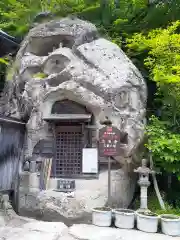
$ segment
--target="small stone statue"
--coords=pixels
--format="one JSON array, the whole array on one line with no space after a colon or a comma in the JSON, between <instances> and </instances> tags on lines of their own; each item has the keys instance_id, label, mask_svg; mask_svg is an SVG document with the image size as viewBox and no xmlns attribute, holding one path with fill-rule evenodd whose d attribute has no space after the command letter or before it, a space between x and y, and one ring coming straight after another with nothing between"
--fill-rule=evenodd
<instances>
[{"instance_id":1,"label":"small stone statue","mask_svg":"<svg viewBox=\"0 0 180 240\"><path fill-rule=\"evenodd\" d=\"M61 41L59 44L59 48L63 48L63 43Z\"/></svg>"},{"instance_id":2,"label":"small stone statue","mask_svg":"<svg viewBox=\"0 0 180 240\"><path fill-rule=\"evenodd\" d=\"M29 161L27 159L23 164L23 171L29 171L30 167Z\"/></svg>"}]
</instances>

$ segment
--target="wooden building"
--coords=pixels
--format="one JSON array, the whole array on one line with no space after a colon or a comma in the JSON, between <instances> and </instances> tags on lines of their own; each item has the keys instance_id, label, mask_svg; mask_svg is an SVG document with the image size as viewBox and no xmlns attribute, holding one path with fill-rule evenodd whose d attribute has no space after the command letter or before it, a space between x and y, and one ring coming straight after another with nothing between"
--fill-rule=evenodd
<instances>
[{"instance_id":1,"label":"wooden building","mask_svg":"<svg viewBox=\"0 0 180 240\"><path fill-rule=\"evenodd\" d=\"M68 100L64 100L60 101L56 101L52 106L51 113L49 116L45 116L44 119L53 126L54 150L53 159L54 157L52 172L52 177L60 178L67 177L75 178L78 177L83 177L85 174L83 167L83 149L92 148L92 130L87 127L92 126L93 122L93 118L92 113L87 110L87 108L75 102Z\"/></svg>"},{"instance_id":2,"label":"wooden building","mask_svg":"<svg viewBox=\"0 0 180 240\"><path fill-rule=\"evenodd\" d=\"M6 192L10 193L8 194L13 193L13 199L16 203L16 197L18 190L18 186L19 174L21 170L23 155L23 145L24 139L25 123L22 122L14 118L0 116L0 193L4 193Z\"/></svg>"},{"instance_id":3,"label":"wooden building","mask_svg":"<svg viewBox=\"0 0 180 240\"><path fill-rule=\"evenodd\" d=\"M5 57L3 56L7 55L11 53L12 54L16 53L19 48L19 44L16 38L13 37L9 35L1 30L0 31L0 57Z\"/></svg>"},{"instance_id":4,"label":"wooden building","mask_svg":"<svg viewBox=\"0 0 180 240\"><path fill-rule=\"evenodd\" d=\"M19 120L11 117L0 115L0 193L8 192L12 192L17 193L18 181L19 171L21 168L23 150L24 138L25 124ZM15 54L19 48L19 44L17 39L0 30L0 57L8 56L6 55L11 54Z\"/></svg>"}]
</instances>

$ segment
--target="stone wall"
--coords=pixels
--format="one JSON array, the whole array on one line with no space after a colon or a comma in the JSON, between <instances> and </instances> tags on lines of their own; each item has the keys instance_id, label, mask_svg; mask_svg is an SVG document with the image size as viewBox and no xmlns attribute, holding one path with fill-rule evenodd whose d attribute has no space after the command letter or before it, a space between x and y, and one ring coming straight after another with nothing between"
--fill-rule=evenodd
<instances>
[{"instance_id":1,"label":"stone wall","mask_svg":"<svg viewBox=\"0 0 180 240\"><path fill-rule=\"evenodd\" d=\"M108 174L107 170L103 170L105 171L100 172L98 179L85 180L86 179L76 179L76 190L72 193L65 193L54 191L56 188L56 180L51 179L51 184L48 190L40 191L38 183L38 178L37 173L23 173L21 180L20 188L19 193L19 213L22 215L30 216L41 219L50 220L49 218L51 215L51 218L59 221L66 221L66 223L72 221L82 222L85 221L89 222L92 208L97 207L102 207L107 205L108 183ZM111 170L111 184L112 206L117 208L118 207L122 207L127 208L133 196L135 185L135 176L131 176L126 173L121 169L117 170Z\"/></svg>"}]
</instances>

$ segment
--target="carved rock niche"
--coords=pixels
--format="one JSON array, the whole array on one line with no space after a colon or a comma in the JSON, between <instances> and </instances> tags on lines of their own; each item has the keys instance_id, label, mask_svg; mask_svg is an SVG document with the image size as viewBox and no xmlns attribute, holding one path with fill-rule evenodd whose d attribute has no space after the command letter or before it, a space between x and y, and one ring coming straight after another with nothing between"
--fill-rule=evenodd
<instances>
[{"instance_id":1,"label":"carved rock niche","mask_svg":"<svg viewBox=\"0 0 180 240\"><path fill-rule=\"evenodd\" d=\"M115 100L115 104L117 108L124 108L128 107L130 99L129 91L124 89L125 90L120 91L117 95L116 93Z\"/></svg>"}]
</instances>

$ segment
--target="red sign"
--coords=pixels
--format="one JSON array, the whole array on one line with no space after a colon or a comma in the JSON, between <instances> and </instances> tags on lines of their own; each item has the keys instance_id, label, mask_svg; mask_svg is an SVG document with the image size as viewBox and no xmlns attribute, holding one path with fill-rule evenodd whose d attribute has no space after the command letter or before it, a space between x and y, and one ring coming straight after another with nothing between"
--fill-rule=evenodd
<instances>
[{"instance_id":1,"label":"red sign","mask_svg":"<svg viewBox=\"0 0 180 240\"><path fill-rule=\"evenodd\" d=\"M105 156L119 156L120 154L120 144L121 140L120 135L121 133L119 129L115 127L110 126L106 126L99 130L99 155L104 157Z\"/></svg>"}]
</instances>

